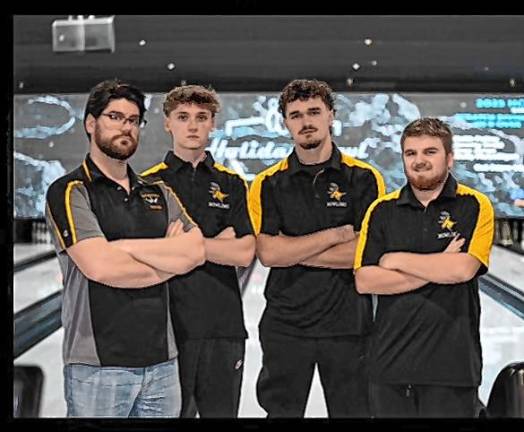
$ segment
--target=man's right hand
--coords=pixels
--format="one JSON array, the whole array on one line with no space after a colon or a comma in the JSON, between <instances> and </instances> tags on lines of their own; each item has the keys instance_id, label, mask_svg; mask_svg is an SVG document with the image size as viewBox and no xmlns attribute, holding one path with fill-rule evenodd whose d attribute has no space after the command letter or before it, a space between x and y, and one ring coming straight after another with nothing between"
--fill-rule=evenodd
<instances>
[{"instance_id":1,"label":"man's right hand","mask_svg":"<svg viewBox=\"0 0 524 432\"><path fill-rule=\"evenodd\" d=\"M233 227L229 226L224 229L218 234L213 238L218 239L232 239L236 238L236 235Z\"/></svg>"},{"instance_id":2,"label":"man's right hand","mask_svg":"<svg viewBox=\"0 0 524 432\"><path fill-rule=\"evenodd\" d=\"M334 228L336 232L337 238L339 243L342 243L347 242L353 240L356 236L355 232L354 231L353 225L349 224L345 225Z\"/></svg>"},{"instance_id":3,"label":"man's right hand","mask_svg":"<svg viewBox=\"0 0 524 432\"><path fill-rule=\"evenodd\" d=\"M457 253L461 252L461 248L464 244L465 240L464 238L460 238L460 234L456 234L443 252L446 253Z\"/></svg>"},{"instance_id":4,"label":"man's right hand","mask_svg":"<svg viewBox=\"0 0 524 432\"><path fill-rule=\"evenodd\" d=\"M166 237L174 237L184 233L182 220L178 219L174 222L171 222L168 227L166 234Z\"/></svg>"}]
</instances>

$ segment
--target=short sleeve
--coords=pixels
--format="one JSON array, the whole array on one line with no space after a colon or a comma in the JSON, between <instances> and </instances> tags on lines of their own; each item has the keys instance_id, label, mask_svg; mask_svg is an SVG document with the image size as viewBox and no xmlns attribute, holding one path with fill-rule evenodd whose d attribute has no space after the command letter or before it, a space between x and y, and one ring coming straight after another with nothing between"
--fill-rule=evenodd
<instances>
[{"instance_id":1,"label":"short sleeve","mask_svg":"<svg viewBox=\"0 0 524 432\"><path fill-rule=\"evenodd\" d=\"M254 230L248 207L248 187L246 181L237 176L232 176L232 195L229 225L233 227L237 238L247 235L254 235Z\"/></svg>"},{"instance_id":2,"label":"short sleeve","mask_svg":"<svg viewBox=\"0 0 524 432\"><path fill-rule=\"evenodd\" d=\"M494 235L494 210L490 200L484 195L476 192L475 197L479 203L478 214L476 224L469 242L467 253L475 257L481 262L482 266L480 270L480 275L486 272L489 265L489 259L492 247Z\"/></svg>"},{"instance_id":3,"label":"short sleeve","mask_svg":"<svg viewBox=\"0 0 524 432\"><path fill-rule=\"evenodd\" d=\"M194 221L189 215L185 208L173 189L163 181L159 181L155 184L159 185L164 193L167 202L168 210L168 219L169 223L174 222L179 219L180 219L183 224L185 233L197 225Z\"/></svg>"},{"instance_id":4,"label":"short sleeve","mask_svg":"<svg viewBox=\"0 0 524 432\"><path fill-rule=\"evenodd\" d=\"M104 237L96 216L91 208L88 192L82 181L78 180L73 180L66 183L60 182L53 183L48 190L46 197L46 220L52 236L57 251L61 252L82 240L93 237Z\"/></svg>"},{"instance_id":5,"label":"short sleeve","mask_svg":"<svg viewBox=\"0 0 524 432\"><path fill-rule=\"evenodd\" d=\"M253 182L249 194L249 209L254 226L256 234L262 233L272 235L278 235L281 225L281 220L275 200L273 187L268 176L257 176Z\"/></svg>"},{"instance_id":6,"label":"short sleeve","mask_svg":"<svg viewBox=\"0 0 524 432\"><path fill-rule=\"evenodd\" d=\"M383 221L385 217L385 207L380 205L381 201L380 198L371 204L364 217L355 254L354 266L354 270L366 265L378 265L379 261L385 250L385 240L384 225Z\"/></svg>"},{"instance_id":7,"label":"short sleeve","mask_svg":"<svg viewBox=\"0 0 524 432\"><path fill-rule=\"evenodd\" d=\"M363 219L369 206L378 198L382 197L385 192L385 185L381 174L375 169L365 169L358 181L359 190L358 199L354 208L354 230L358 232L361 230Z\"/></svg>"}]
</instances>

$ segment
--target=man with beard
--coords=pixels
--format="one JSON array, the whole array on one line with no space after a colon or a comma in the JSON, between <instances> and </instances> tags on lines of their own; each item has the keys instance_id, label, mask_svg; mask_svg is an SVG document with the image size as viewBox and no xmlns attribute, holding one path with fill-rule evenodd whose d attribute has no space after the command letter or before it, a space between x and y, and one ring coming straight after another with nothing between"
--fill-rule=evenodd
<instances>
[{"instance_id":1,"label":"man with beard","mask_svg":"<svg viewBox=\"0 0 524 432\"><path fill-rule=\"evenodd\" d=\"M68 417L178 417L181 405L176 346L168 309L168 278L188 272L205 261L203 235L186 213L172 190L161 182L147 182L135 174L127 162L137 148L140 128L145 113L144 96L139 89L116 80L100 82L92 89L85 109L84 126L90 142L90 150L81 166L55 181L47 192L46 218L52 234L63 276L64 293L62 305L64 385Z\"/></svg>"},{"instance_id":2,"label":"man with beard","mask_svg":"<svg viewBox=\"0 0 524 432\"><path fill-rule=\"evenodd\" d=\"M294 149L290 156L257 175L250 189L250 209L257 234L257 255L263 264L271 268L265 289L266 307L259 326L259 333L263 354L263 363L257 384L258 401L271 417L303 417L315 369L317 365L330 417L368 416L368 385L365 370L366 341L372 322L371 297L357 294L354 286L353 263L356 240L366 208L385 191L382 177L375 168L341 153L332 141L331 130L335 112L332 91L325 82L313 80L294 80L285 87L280 97L279 109L294 141Z\"/></svg>"},{"instance_id":3,"label":"man with beard","mask_svg":"<svg viewBox=\"0 0 524 432\"><path fill-rule=\"evenodd\" d=\"M446 124L436 118L423 118L408 124L400 138L404 169L408 182L404 187L375 201L366 213L355 257L356 290L364 294L378 294L376 318L370 350L371 414L380 417L472 417L476 415L482 363L479 329L480 306L478 288L478 277L487 271L494 230L494 211L489 199L477 191L458 183L450 173L453 164L452 133Z\"/></svg>"}]
</instances>

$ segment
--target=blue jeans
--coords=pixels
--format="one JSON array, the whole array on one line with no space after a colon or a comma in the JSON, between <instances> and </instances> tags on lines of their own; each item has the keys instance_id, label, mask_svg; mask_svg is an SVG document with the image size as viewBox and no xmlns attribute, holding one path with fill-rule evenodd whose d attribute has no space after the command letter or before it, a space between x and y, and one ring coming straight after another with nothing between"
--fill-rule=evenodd
<instances>
[{"instance_id":1,"label":"blue jeans","mask_svg":"<svg viewBox=\"0 0 524 432\"><path fill-rule=\"evenodd\" d=\"M141 368L103 367L80 364L68 364L64 366L64 383L68 417L179 417L181 406L181 391L177 358L169 361L155 365Z\"/></svg>"}]
</instances>

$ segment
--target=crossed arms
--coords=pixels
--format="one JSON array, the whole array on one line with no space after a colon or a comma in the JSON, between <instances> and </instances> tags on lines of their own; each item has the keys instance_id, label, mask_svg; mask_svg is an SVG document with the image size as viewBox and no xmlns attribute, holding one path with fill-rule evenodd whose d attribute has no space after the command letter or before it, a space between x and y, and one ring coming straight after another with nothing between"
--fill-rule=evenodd
<instances>
[{"instance_id":1,"label":"crossed arms","mask_svg":"<svg viewBox=\"0 0 524 432\"><path fill-rule=\"evenodd\" d=\"M213 238L204 238L199 228L195 227L184 233L182 222L178 219L175 223L171 223L164 238L146 239L125 239L109 242L103 237L88 238L68 248L67 252L84 275L94 281L117 288L141 288L158 284L167 280L174 276L184 274L203 264L206 260L225 265L246 266L250 264L254 256L255 240L251 234L237 239L233 228L229 226Z\"/></svg>"},{"instance_id":2,"label":"crossed arms","mask_svg":"<svg viewBox=\"0 0 524 432\"><path fill-rule=\"evenodd\" d=\"M443 252L427 254L400 252L386 253L381 257L378 265L364 266L355 271L356 288L358 292L364 294L398 294L415 290L429 283L450 284L465 282L472 279L480 268L481 262L476 258L460 250L466 239L456 236Z\"/></svg>"},{"instance_id":3,"label":"crossed arms","mask_svg":"<svg viewBox=\"0 0 524 432\"><path fill-rule=\"evenodd\" d=\"M109 242L103 237L87 238L69 247L67 252L83 274L89 279L116 288L142 288L155 285L165 281L176 275L183 274L204 263L205 259L204 239L199 228L195 227L184 233L182 222L178 219L175 223L171 223L164 238L144 239L126 239Z\"/></svg>"},{"instance_id":4,"label":"crossed arms","mask_svg":"<svg viewBox=\"0 0 524 432\"><path fill-rule=\"evenodd\" d=\"M261 233L257 236L256 245L257 255L264 266L273 267L287 267L299 264L307 266L343 269L349 269L353 267L354 254L358 237L355 233L351 224L322 230L310 234L299 236L287 236L281 233L275 236Z\"/></svg>"},{"instance_id":5,"label":"crossed arms","mask_svg":"<svg viewBox=\"0 0 524 432\"><path fill-rule=\"evenodd\" d=\"M206 260L219 264L235 266L248 267L254 258L255 252L255 239L253 235L245 235L240 238L236 238L234 228L230 226L228 226L216 236L211 238L204 238L206 254Z\"/></svg>"}]
</instances>

